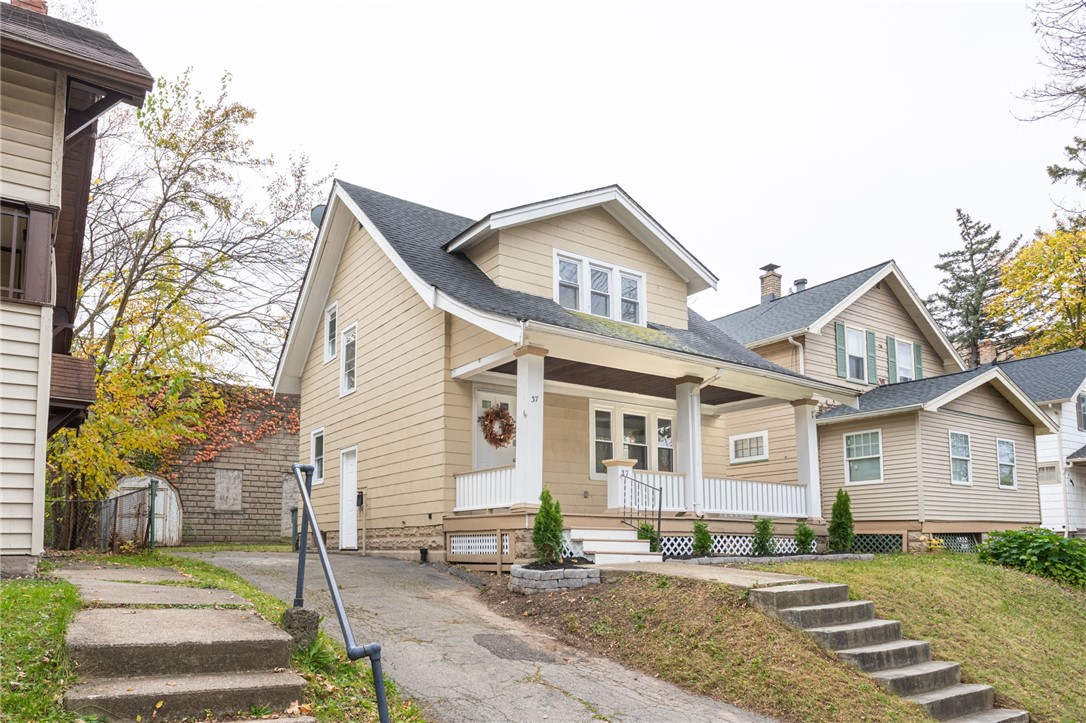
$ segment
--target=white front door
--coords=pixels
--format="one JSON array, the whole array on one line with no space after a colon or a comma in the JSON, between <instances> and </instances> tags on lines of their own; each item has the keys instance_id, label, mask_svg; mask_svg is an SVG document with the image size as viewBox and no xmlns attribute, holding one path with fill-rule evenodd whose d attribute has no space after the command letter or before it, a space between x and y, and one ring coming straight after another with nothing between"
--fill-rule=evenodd
<instances>
[{"instance_id":1,"label":"white front door","mask_svg":"<svg viewBox=\"0 0 1086 723\"><path fill-rule=\"evenodd\" d=\"M352 447L341 452L340 467L340 527L339 550L356 550L358 546L357 469L357 447Z\"/></svg>"},{"instance_id":2,"label":"white front door","mask_svg":"<svg viewBox=\"0 0 1086 723\"><path fill-rule=\"evenodd\" d=\"M479 419L488 409L495 405L500 405L510 412L515 420L515 394L501 393L483 389L476 389L473 420L474 466L476 470L513 465L515 458L515 441L505 448L495 448L486 441Z\"/></svg>"}]
</instances>

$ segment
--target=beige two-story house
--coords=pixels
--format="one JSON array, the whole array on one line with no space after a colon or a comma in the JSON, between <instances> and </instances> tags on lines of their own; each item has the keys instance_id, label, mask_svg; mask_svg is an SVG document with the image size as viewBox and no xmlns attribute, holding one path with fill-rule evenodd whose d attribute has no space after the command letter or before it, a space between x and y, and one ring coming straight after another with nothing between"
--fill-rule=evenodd
<instances>
[{"instance_id":1,"label":"beige two-story house","mask_svg":"<svg viewBox=\"0 0 1086 723\"><path fill-rule=\"evenodd\" d=\"M616 532L643 518L688 543L692 518L704 515L719 538L749 532L751 515L774 515L785 535L801 517L822 522L815 424L815 398L854 404L859 391L837 381L819 381L761 357L687 308L688 296L717 284L714 275L621 188L612 186L507 209L476 219L461 217L337 180L331 192L275 380L276 391L301 394L301 459L315 469L313 500L320 526L339 549L417 558L421 551L463 562L523 559L530 553L529 533L544 485L562 502L572 551L602 560L648 552ZM727 414L731 409L770 403L788 407L791 439L798 441L792 480L729 475Z\"/></svg>"},{"instance_id":2,"label":"beige two-story house","mask_svg":"<svg viewBox=\"0 0 1086 723\"><path fill-rule=\"evenodd\" d=\"M791 294L783 295L777 266L763 267L761 303L714 321L714 325L772 361L823 381L849 386L862 394L855 408L825 402L817 419L823 505L827 510L839 488L848 490L860 543L878 551L899 550L910 538L917 549L924 537L939 536L951 544L968 546L986 531L1039 524L1035 436L1053 432L1052 421L1002 369L988 366L969 371L895 263L890 261L813 287L799 279ZM798 450L791 430L785 423L789 408L763 400L724 417L729 431L729 475L748 468L759 478L784 483L796 482L793 462Z\"/></svg>"}]
</instances>

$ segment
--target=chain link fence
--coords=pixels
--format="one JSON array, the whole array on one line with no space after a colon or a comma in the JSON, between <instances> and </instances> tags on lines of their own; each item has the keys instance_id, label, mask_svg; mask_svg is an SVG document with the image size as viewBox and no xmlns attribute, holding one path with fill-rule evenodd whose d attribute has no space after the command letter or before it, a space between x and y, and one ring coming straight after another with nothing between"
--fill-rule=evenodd
<instances>
[{"instance_id":1,"label":"chain link fence","mask_svg":"<svg viewBox=\"0 0 1086 723\"><path fill-rule=\"evenodd\" d=\"M103 551L135 550L154 545L150 512L152 504L151 486L99 501L76 499L51 499L46 502L45 546L50 549L61 550L92 549Z\"/></svg>"}]
</instances>

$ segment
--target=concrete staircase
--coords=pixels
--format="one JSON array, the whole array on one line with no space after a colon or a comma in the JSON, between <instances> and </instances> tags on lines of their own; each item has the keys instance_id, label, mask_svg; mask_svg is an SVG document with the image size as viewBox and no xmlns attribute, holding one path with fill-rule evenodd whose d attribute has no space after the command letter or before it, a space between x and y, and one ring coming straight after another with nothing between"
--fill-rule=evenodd
<instances>
[{"instance_id":1,"label":"concrete staircase","mask_svg":"<svg viewBox=\"0 0 1086 723\"><path fill-rule=\"evenodd\" d=\"M847 584L804 583L750 590L750 603L792 626L804 630L841 658L873 677L886 690L918 704L934 719L959 723L1029 723L1029 712L993 708L994 692L992 686L961 683L959 663L932 660L930 643L901 638L900 622L876 619L872 601L849 601Z\"/></svg>"},{"instance_id":2,"label":"concrete staircase","mask_svg":"<svg viewBox=\"0 0 1086 723\"><path fill-rule=\"evenodd\" d=\"M597 564L640 562L662 562L662 554L651 552L648 540L638 540L636 531L632 529L581 529L573 528L571 532L571 541L581 544L585 557Z\"/></svg>"},{"instance_id":3,"label":"concrete staircase","mask_svg":"<svg viewBox=\"0 0 1086 723\"><path fill-rule=\"evenodd\" d=\"M250 713L250 705L280 712L303 697L305 681L290 671L291 637L249 610L160 608L154 609L115 608L84 609L77 615L67 634L67 649L84 681L67 691L64 705L79 714L100 716L111 720L174 721L189 717L202 720L208 713L221 718Z\"/></svg>"}]
</instances>

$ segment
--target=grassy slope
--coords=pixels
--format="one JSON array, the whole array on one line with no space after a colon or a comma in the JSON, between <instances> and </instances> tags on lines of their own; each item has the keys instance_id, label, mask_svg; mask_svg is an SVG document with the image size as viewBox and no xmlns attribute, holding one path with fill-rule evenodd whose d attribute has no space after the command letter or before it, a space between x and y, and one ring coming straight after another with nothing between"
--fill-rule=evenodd
<instances>
[{"instance_id":1,"label":"grassy slope","mask_svg":"<svg viewBox=\"0 0 1086 723\"><path fill-rule=\"evenodd\" d=\"M919 708L883 692L875 683L825 653L810 637L788 628L747 606L744 592L707 582L650 575L635 575L596 587L528 597L508 593L501 584L492 584L484 594L489 604L504 614L543 627L572 646L582 647L691 690L758 712L789 721L928 721Z\"/></svg>"},{"instance_id":2,"label":"grassy slope","mask_svg":"<svg viewBox=\"0 0 1086 723\"><path fill-rule=\"evenodd\" d=\"M879 617L902 620L904 636L931 641L936 658L961 662L964 680L994 685L999 706L1029 709L1035 721L1086 721L1086 591L1074 590L1009 569L980 563L973 556L943 553L936 555L904 555L880 556L870 563L788 563L766 567L775 571L805 574L823 581L849 584L852 598L874 600Z\"/></svg>"}]
</instances>

